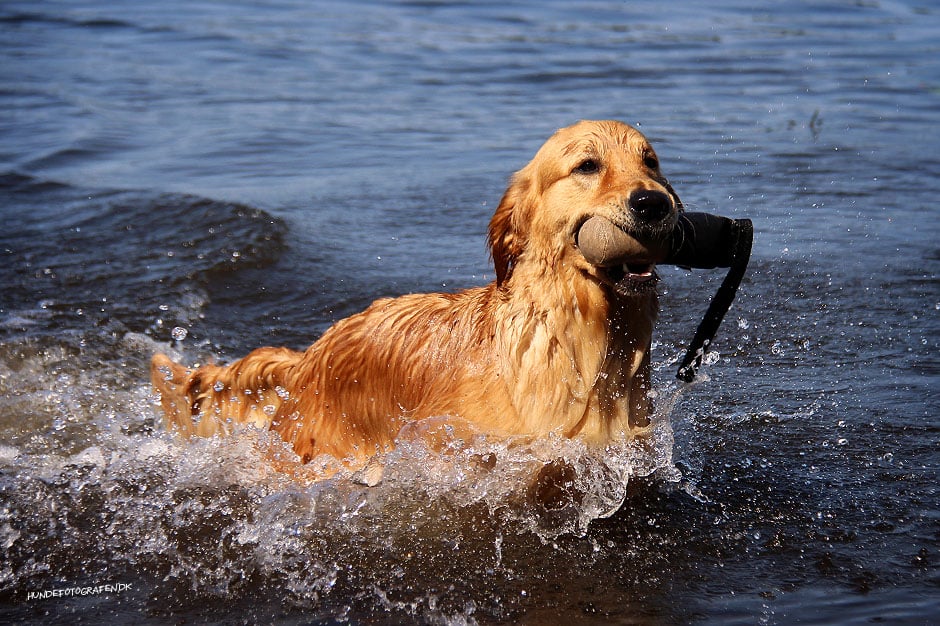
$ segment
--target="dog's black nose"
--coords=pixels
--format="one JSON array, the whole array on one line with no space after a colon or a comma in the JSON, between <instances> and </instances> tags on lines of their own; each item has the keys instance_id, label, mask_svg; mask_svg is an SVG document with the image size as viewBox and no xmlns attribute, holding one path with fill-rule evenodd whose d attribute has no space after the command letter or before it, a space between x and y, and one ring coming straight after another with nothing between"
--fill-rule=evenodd
<instances>
[{"instance_id":1,"label":"dog's black nose","mask_svg":"<svg viewBox=\"0 0 940 626\"><path fill-rule=\"evenodd\" d=\"M672 204L669 197L665 193L651 190L636 190L631 193L629 197L629 207L638 219L644 222L654 222L662 220L669 214L672 209Z\"/></svg>"}]
</instances>

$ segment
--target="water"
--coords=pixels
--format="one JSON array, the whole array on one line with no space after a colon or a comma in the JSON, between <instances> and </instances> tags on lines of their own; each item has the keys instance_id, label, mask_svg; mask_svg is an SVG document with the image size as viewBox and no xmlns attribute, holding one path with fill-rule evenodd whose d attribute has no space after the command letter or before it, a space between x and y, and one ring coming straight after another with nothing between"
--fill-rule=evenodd
<instances>
[{"instance_id":1,"label":"water","mask_svg":"<svg viewBox=\"0 0 940 626\"><path fill-rule=\"evenodd\" d=\"M938 422L940 222L934 203L940 192L940 12L928 2L696 3L567 3L283 2L271 3L5 2L0 9L0 515L0 615L3 621L391 623L934 623L940 618L940 526ZM174 349L186 360L231 359L258 345L306 346L331 324L380 296L481 285L493 278L483 245L484 228L510 173L523 165L552 130L581 118L614 118L638 125L654 141L667 173L688 207L756 221L753 263L702 380L685 389L673 382L674 368L721 276L667 269L654 357L660 414L652 450L618 449L602 457L560 440L521 450L482 440L432 453L404 432L383 484L370 489L347 477L307 487L266 468L259 433L184 444L165 434L154 414L145 368L152 351ZM574 464L589 496L583 504L548 513L530 510L518 497L520 476L533 464L560 455ZM86 593L35 598L32 594L78 587ZM482 471L472 453L488 454L495 469Z\"/></svg>"}]
</instances>

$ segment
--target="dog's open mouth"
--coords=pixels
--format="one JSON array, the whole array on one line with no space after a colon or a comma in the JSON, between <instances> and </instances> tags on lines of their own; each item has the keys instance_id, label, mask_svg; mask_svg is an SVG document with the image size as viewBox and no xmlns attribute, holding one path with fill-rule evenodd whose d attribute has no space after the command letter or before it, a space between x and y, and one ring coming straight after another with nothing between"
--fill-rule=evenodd
<instances>
[{"instance_id":1,"label":"dog's open mouth","mask_svg":"<svg viewBox=\"0 0 940 626\"><path fill-rule=\"evenodd\" d=\"M623 263L623 264L606 267L597 267L598 273L615 287L617 291L623 294L635 293L653 288L658 280L658 276L655 270L655 264L649 263Z\"/></svg>"},{"instance_id":2,"label":"dog's open mouth","mask_svg":"<svg viewBox=\"0 0 940 626\"><path fill-rule=\"evenodd\" d=\"M658 277L655 271L656 261L664 259L668 250L663 238L638 237L622 229L607 219L595 216L585 221L579 228L576 234L576 244L584 257L595 269L596 275L604 282L608 283L619 293L627 295L652 289L657 281Z\"/></svg>"}]
</instances>

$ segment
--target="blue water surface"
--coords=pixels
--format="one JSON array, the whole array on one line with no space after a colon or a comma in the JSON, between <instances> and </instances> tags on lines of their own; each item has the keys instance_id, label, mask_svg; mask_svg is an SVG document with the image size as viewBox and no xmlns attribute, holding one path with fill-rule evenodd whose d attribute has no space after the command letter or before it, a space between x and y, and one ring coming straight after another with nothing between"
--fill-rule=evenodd
<instances>
[{"instance_id":1,"label":"blue water surface","mask_svg":"<svg viewBox=\"0 0 940 626\"><path fill-rule=\"evenodd\" d=\"M8 1L0 6L0 614L5 622L285 622L312 623L933 624L940 618L940 349L940 225L935 199L940 196L940 10L928 1L720 2L221 2ZM753 219L757 233L751 267L701 381L685 390L672 381L675 365L722 276L663 267L662 311L654 353L659 399L676 398L654 472L637 471L623 506L610 518L587 508L547 529L494 496L500 486L467 479L458 460L390 458L391 480L375 490L339 482L306 489L279 477L256 478L250 441L181 443L164 432L151 407L146 367L151 352L174 348L184 360L231 359L258 345L306 346L333 322L386 295L465 288L493 280L483 234L509 178L554 130L581 118L628 121L649 136L686 208ZM130 585L125 591L37 598L30 593L110 583Z\"/></svg>"}]
</instances>

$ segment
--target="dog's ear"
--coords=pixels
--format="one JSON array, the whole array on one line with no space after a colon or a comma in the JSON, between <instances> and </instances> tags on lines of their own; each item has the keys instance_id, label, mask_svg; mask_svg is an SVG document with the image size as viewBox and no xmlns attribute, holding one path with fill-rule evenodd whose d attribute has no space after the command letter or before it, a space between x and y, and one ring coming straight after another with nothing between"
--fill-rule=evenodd
<instances>
[{"instance_id":1,"label":"dog's ear","mask_svg":"<svg viewBox=\"0 0 940 626\"><path fill-rule=\"evenodd\" d=\"M501 286L510 276L515 265L525 246L526 236L523 225L527 223L527 200L531 187L531 180L524 170L515 174L501 200L489 224L488 243L491 255L495 265L497 286Z\"/></svg>"}]
</instances>

